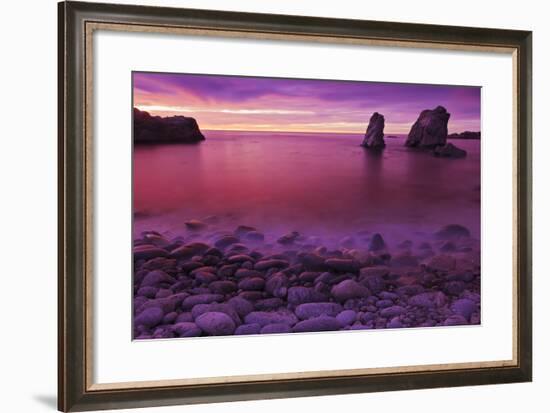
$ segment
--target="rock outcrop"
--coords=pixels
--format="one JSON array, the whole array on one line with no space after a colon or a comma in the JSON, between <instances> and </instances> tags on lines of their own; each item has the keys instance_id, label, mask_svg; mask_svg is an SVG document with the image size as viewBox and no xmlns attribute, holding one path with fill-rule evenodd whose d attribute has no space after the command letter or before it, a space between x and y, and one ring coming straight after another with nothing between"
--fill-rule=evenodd
<instances>
[{"instance_id":1,"label":"rock outcrop","mask_svg":"<svg viewBox=\"0 0 550 413\"><path fill-rule=\"evenodd\" d=\"M436 146L433 152L435 156L440 157L457 158L461 158L466 157L467 153L466 151L461 149L457 147L451 143L447 143L442 146Z\"/></svg>"},{"instance_id":2,"label":"rock outcrop","mask_svg":"<svg viewBox=\"0 0 550 413\"><path fill-rule=\"evenodd\" d=\"M384 136L384 127L385 123L384 116L376 112L371 116L366 132L364 139L361 145L367 148L380 149L385 147Z\"/></svg>"},{"instance_id":3,"label":"rock outcrop","mask_svg":"<svg viewBox=\"0 0 550 413\"><path fill-rule=\"evenodd\" d=\"M445 108L441 106L437 106L435 109L422 111L419 117L412 127L408 135L405 145L410 147L429 148L445 145L447 139L448 131L447 127L450 115Z\"/></svg>"},{"instance_id":4,"label":"rock outcrop","mask_svg":"<svg viewBox=\"0 0 550 413\"><path fill-rule=\"evenodd\" d=\"M447 139L462 139L479 140L480 138L481 132L465 131L464 132L458 133L449 134Z\"/></svg>"},{"instance_id":5,"label":"rock outcrop","mask_svg":"<svg viewBox=\"0 0 550 413\"><path fill-rule=\"evenodd\" d=\"M205 140L204 136L201 132L195 119L190 117L178 116L167 117L153 116L147 112L134 108L134 115L133 117L134 127L133 131L135 144L177 143L196 143Z\"/></svg>"}]
</instances>

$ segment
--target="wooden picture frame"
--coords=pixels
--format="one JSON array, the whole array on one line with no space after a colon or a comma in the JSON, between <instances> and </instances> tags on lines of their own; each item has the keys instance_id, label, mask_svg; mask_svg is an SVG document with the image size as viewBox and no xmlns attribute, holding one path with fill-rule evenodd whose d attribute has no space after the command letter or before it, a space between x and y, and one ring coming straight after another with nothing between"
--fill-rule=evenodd
<instances>
[{"instance_id":1,"label":"wooden picture frame","mask_svg":"<svg viewBox=\"0 0 550 413\"><path fill-rule=\"evenodd\" d=\"M292 397L519 382L531 381L532 371L531 224L531 112L531 71L532 65L531 32L507 30L275 15L108 4L71 2L59 2L59 53L58 57L59 125L59 278L58 345L59 349L58 404L59 411L75 411ZM492 51L507 50L513 54L515 65L515 160L516 164L515 189L515 298L516 312L514 341L516 354L514 362L463 365L458 368L451 366L432 366L422 369L408 368L348 374L286 376L271 380L247 380L235 382L184 384L179 382L99 386L92 383L91 332L90 319L91 315L92 193L91 147L93 140L91 128L91 97L93 85L90 77L92 37L93 30L104 27L119 31L216 34L226 36L325 42Z\"/></svg>"}]
</instances>

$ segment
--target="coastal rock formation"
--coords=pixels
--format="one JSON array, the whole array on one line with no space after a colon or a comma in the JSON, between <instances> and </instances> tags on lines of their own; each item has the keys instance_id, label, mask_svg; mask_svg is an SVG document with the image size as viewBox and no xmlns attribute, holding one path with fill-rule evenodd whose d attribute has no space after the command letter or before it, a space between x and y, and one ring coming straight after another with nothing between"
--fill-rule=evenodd
<instances>
[{"instance_id":1,"label":"coastal rock formation","mask_svg":"<svg viewBox=\"0 0 550 413\"><path fill-rule=\"evenodd\" d=\"M384 136L384 127L385 123L384 116L376 112L371 116L366 132L364 139L361 145L367 148L380 149L385 147Z\"/></svg>"},{"instance_id":2,"label":"coastal rock formation","mask_svg":"<svg viewBox=\"0 0 550 413\"><path fill-rule=\"evenodd\" d=\"M448 133L448 129L447 127L450 115L445 108L441 106L437 106L435 109L422 111L416 122L413 125L408 135L405 145L410 147L433 148L436 146L445 145Z\"/></svg>"},{"instance_id":3,"label":"coastal rock formation","mask_svg":"<svg viewBox=\"0 0 550 413\"><path fill-rule=\"evenodd\" d=\"M480 138L481 132L465 131L464 132L458 133L449 134L447 139L460 139L479 140Z\"/></svg>"},{"instance_id":4,"label":"coastal rock formation","mask_svg":"<svg viewBox=\"0 0 550 413\"><path fill-rule=\"evenodd\" d=\"M467 153L466 151L461 149L457 147L451 143L447 143L442 146L435 146L433 154L438 157L459 158L466 157Z\"/></svg>"},{"instance_id":5,"label":"coastal rock formation","mask_svg":"<svg viewBox=\"0 0 550 413\"><path fill-rule=\"evenodd\" d=\"M134 124L134 144L141 144L172 143L196 143L205 140L204 136L201 132L195 119L190 117L178 116L167 117L153 116L147 112L134 108L134 114L133 118Z\"/></svg>"}]
</instances>

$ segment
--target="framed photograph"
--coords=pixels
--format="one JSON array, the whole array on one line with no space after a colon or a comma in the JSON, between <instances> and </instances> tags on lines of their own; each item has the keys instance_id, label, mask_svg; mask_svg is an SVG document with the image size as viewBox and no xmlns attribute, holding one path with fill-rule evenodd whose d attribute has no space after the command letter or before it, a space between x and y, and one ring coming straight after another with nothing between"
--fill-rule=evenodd
<instances>
[{"instance_id":1,"label":"framed photograph","mask_svg":"<svg viewBox=\"0 0 550 413\"><path fill-rule=\"evenodd\" d=\"M75 411L531 381L531 32L520 31L74 2L59 3L59 411Z\"/></svg>"}]
</instances>

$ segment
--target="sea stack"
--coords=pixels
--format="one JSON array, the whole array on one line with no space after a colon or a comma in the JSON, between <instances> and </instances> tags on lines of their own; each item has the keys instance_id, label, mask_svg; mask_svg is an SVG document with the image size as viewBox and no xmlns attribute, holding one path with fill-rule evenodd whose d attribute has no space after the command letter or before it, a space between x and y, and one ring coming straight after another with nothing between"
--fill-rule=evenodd
<instances>
[{"instance_id":1,"label":"sea stack","mask_svg":"<svg viewBox=\"0 0 550 413\"><path fill-rule=\"evenodd\" d=\"M135 144L177 143L197 143L206 139L201 132L195 119L190 117L178 116L167 117L153 116L147 112L134 108L134 129L133 131Z\"/></svg>"},{"instance_id":2,"label":"sea stack","mask_svg":"<svg viewBox=\"0 0 550 413\"><path fill-rule=\"evenodd\" d=\"M384 116L376 112L371 116L366 132L364 139L361 145L366 148L381 149L385 147L384 136L384 127L385 123Z\"/></svg>"},{"instance_id":3,"label":"sea stack","mask_svg":"<svg viewBox=\"0 0 550 413\"><path fill-rule=\"evenodd\" d=\"M434 148L437 146L442 146L446 144L448 132L448 127L447 127L450 115L443 106L438 106L432 110L423 110L417 120L413 125L408 135L405 145L409 147L428 148Z\"/></svg>"}]
</instances>

